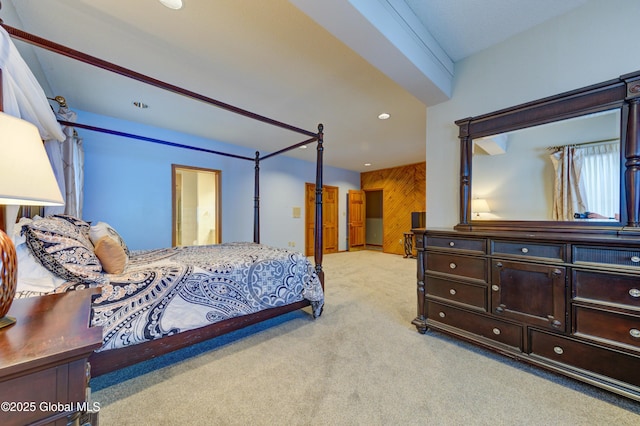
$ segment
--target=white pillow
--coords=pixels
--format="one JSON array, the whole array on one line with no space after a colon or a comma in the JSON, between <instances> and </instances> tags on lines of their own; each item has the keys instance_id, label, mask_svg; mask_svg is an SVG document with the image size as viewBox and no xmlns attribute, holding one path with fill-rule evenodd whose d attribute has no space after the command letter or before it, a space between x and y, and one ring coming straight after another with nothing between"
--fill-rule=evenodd
<instances>
[{"instance_id":1,"label":"white pillow","mask_svg":"<svg viewBox=\"0 0 640 426\"><path fill-rule=\"evenodd\" d=\"M18 265L17 279L18 279L16 291L52 292L59 286L65 282L65 279L59 278L41 265L31 252L25 243L17 245L16 250Z\"/></svg>"},{"instance_id":2,"label":"white pillow","mask_svg":"<svg viewBox=\"0 0 640 426\"><path fill-rule=\"evenodd\" d=\"M106 236L114 240L121 246L125 253L128 259L130 254L129 250L124 240L116 230L108 224L104 222L97 222L96 224L92 225L90 229L89 234L90 239L94 246L97 244L100 239Z\"/></svg>"}]
</instances>

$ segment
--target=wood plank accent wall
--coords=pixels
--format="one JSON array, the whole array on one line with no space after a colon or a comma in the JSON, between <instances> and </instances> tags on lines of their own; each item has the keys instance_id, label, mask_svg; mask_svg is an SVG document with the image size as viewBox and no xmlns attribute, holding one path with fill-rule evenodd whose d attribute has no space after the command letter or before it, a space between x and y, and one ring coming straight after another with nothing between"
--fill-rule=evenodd
<instances>
[{"instance_id":1,"label":"wood plank accent wall","mask_svg":"<svg viewBox=\"0 0 640 426\"><path fill-rule=\"evenodd\" d=\"M404 166L361 173L361 190L383 190L383 253L404 254L404 245L399 242L404 240L404 233L411 231L411 212L418 211L425 211L426 201L426 162L423 162Z\"/></svg>"}]
</instances>

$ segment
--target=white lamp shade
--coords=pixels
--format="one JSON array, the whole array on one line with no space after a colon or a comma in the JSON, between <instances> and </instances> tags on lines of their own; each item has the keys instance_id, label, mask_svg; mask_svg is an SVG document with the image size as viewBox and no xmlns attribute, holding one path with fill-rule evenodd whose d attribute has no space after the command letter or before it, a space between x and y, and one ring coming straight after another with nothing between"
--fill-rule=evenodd
<instances>
[{"instance_id":1,"label":"white lamp shade","mask_svg":"<svg viewBox=\"0 0 640 426\"><path fill-rule=\"evenodd\" d=\"M487 202L485 199L473 199L472 201L472 205L471 209L473 213L487 213L491 211Z\"/></svg>"},{"instance_id":2,"label":"white lamp shade","mask_svg":"<svg viewBox=\"0 0 640 426\"><path fill-rule=\"evenodd\" d=\"M7 205L28 205L45 206L64 205L64 201L37 128L32 124L26 121L4 113L0 112L0 204Z\"/></svg>"},{"instance_id":3,"label":"white lamp shade","mask_svg":"<svg viewBox=\"0 0 640 426\"><path fill-rule=\"evenodd\" d=\"M159 0L163 5L171 9L178 10L182 8L183 4L182 0Z\"/></svg>"}]
</instances>

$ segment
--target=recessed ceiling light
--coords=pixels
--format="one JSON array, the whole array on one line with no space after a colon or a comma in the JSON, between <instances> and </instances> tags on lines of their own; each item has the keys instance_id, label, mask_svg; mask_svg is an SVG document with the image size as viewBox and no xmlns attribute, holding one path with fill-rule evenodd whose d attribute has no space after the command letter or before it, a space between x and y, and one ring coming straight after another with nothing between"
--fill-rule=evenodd
<instances>
[{"instance_id":1,"label":"recessed ceiling light","mask_svg":"<svg viewBox=\"0 0 640 426\"><path fill-rule=\"evenodd\" d=\"M132 102L135 107L142 109L147 109L149 106L143 102L139 101L134 101Z\"/></svg>"},{"instance_id":2,"label":"recessed ceiling light","mask_svg":"<svg viewBox=\"0 0 640 426\"><path fill-rule=\"evenodd\" d=\"M305 145L303 145L298 148L302 149L307 149L307 146Z\"/></svg>"},{"instance_id":3,"label":"recessed ceiling light","mask_svg":"<svg viewBox=\"0 0 640 426\"><path fill-rule=\"evenodd\" d=\"M381 120L385 120L390 118L390 114L386 113L382 113L378 115L378 118Z\"/></svg>"},{"instance_id":4,"label":"recessed ceiling light","mask_svg":"<svg viewBox=\"0 0 640 426\"><path fill-rule=\"evenodd\" d=\"M365 168L366 167L370 167L371 165L371 163L364 163Z\"/></svg>"},{"instance_id":5,"label":"recessed ceiling light","mask_svg":"<svg viewBox=\"0 0 640 426\"><path fill-rule=\"evenodd\" d=\"M159 0L162 4L168 8L175 10L179 10L183 7L183 3L182 0Z\"/></svg>"}]
</instances>

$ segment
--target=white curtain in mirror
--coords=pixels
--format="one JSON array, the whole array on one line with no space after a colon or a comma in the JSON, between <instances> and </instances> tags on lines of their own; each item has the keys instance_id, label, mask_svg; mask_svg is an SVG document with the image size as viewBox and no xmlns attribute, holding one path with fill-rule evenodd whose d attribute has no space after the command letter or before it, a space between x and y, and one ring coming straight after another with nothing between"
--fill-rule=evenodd
<instances>
[{"instance_id":1,"label":"white curtain in mirror","mask_svg":"<svg viewBox=\"0 0 640 426\"><path fill-rule=\"evenodd\" d=\"M581 147L579 149L583 154L583 178L585 182L586 194L586 207L587 211L598 214L600 219L618 219L620 201L619 197L620 179L619 169L620 155L620 143L612 143L600 144Z\"/></svg>"},{"instance_id":2,"label":"white curtain in mirror","mask_svg":"<svg viewBox=\"0 0 640 426\"><path fill-rule=\"evenodd\" d=\"M553 219L561 221L573 221L575 213L582 213L586 212L586 206L584 180L582 179L583 165L583 151L572 146L565 146L550 156L556 174L554 188Z\"/></svg>"}]
</instances>

